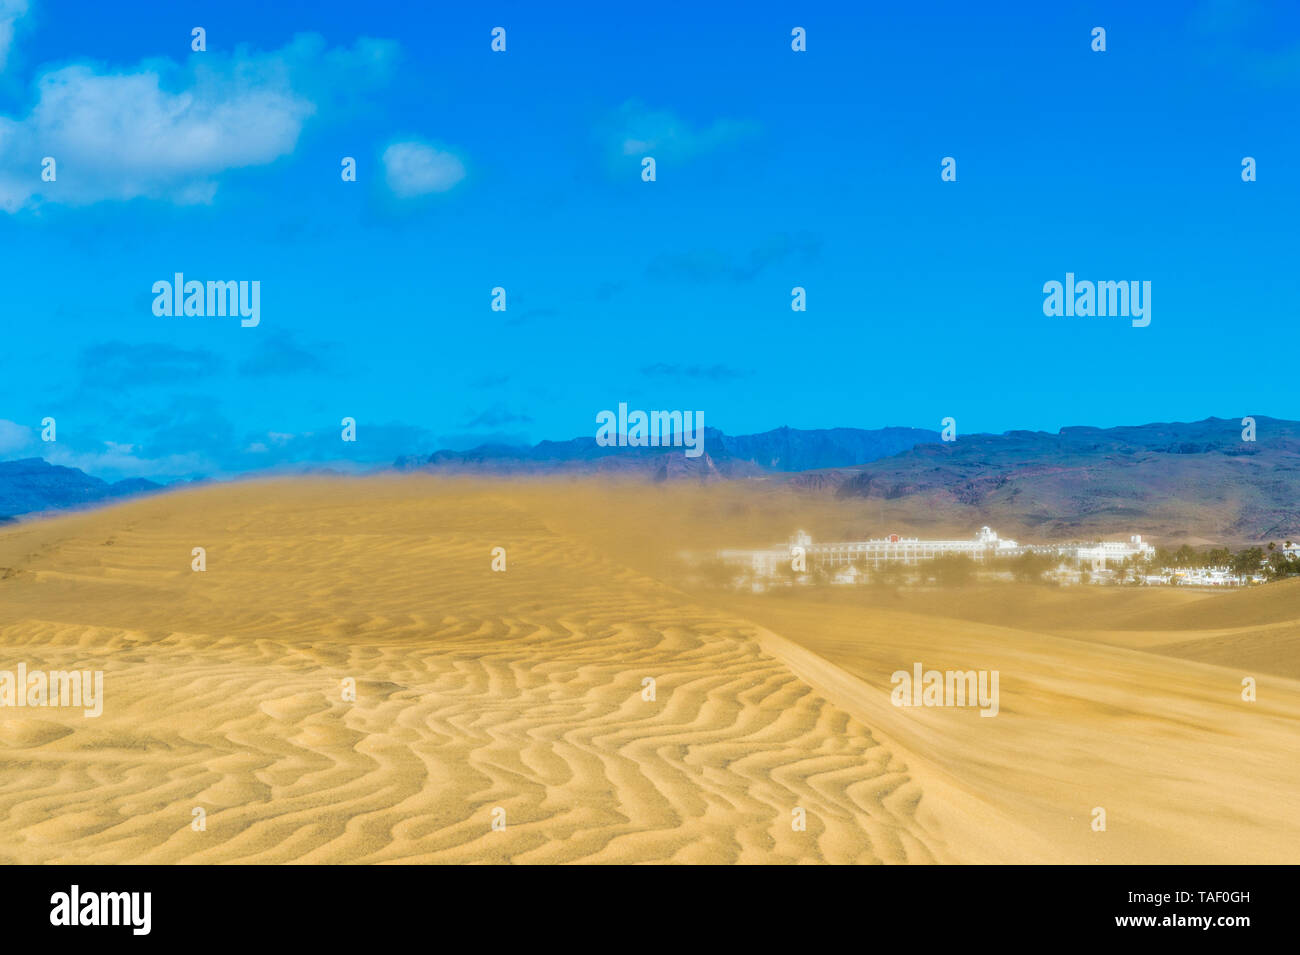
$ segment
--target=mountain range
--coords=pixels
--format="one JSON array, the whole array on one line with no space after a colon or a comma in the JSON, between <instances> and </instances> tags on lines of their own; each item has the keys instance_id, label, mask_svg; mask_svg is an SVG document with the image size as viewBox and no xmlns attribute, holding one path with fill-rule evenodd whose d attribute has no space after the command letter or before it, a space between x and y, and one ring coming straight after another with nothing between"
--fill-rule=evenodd
<instances>
[{"instance_id":1,"label":"mountain range","mask_svg":"<svg viewBox=\"0 0 1300 955\"><path fill-rule=\"evenodd\" d=\"M982 524L1035 541L1112 535L1129 530L1169 542L1236 544L1300 538L1300 422L1255 416L1255 440L1246 440L1241 419L1212 418L1190 423L1161 423L1110 428L1066 427L1057 433L1025 431L964 435L945 443L937 431L909 428L804 430L785 427L758 434L733 436L705 428L702 454L689 458L682 447L603 447L591 436L521 447L498 445L404 457L393 463L396 470L481 475L594 475L658 481L754 480L812 495L860 503L871 524L965 535ZM138 479L110 484L73 469L30 459L0 463L0 517L86 504L159 489L159 484Z\"/></svg>"},{"instance_id":2,"label":"mountain range","mask_svg":"<svg viewBox=\"0 0 1300 955\"><path fill-rule=\"evenodd\" d=\"M581 437L566 441L544 441L530 448L490 444L468 451L439 451L426 457L406 456L394 463L397 468L476 473L523 474L566 472L637 475L663 480L677 477L720 478L742 478L819 469L849 467L874 461L941 438L938 432L922 429L895 427L872 430L845 428L806 430L783 427L759 434L730 436L714 428L705 428L701 454L692 458L680 447L599 446L594 437Z\"/></svg>"},{"instance_id":3,"label":"mountain range","mask_svg":"<svg viewBox=\"0 0 1300 955\"><path fill-rule=\"evenodd\" d=\"M0 462L0 523L21 514L86 505L160 489L162 485L138 478L109 483L75 468L49 464L40 457Z\"/></svg>"},{"instance_id":4,"label":"mountain range","mask_svg":"<svg viewBox=\"0 0 1300 955\"><path fill-rule=\"evenodd\" d=\"M806 472L793 478L794 483L811 490L888 506L911 526L968 528L985 524L1040 540L1098 537L1126 529L1164 540L1238 545L1300 538L1300 423L1256 415L1254 440L1245 440L1242 419L1211 418L1191 423L1165 423L1110 428L1068 427L1057 433L1018 431L960 436L956 442L918 445L896 455L858 466Z\"/></svg>"}]
</instances>

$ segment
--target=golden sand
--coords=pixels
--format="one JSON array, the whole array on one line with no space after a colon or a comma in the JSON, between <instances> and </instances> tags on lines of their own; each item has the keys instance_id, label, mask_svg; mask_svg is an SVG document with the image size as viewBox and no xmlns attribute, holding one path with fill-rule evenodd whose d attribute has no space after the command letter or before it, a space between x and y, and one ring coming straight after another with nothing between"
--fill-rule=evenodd
<instances>
[{"instance_id":1,"label":"golden sand","mask_svg":"<svg viewBox=\"0 0 1300 955\"><path fill-rule=\"evenodd\" d=\"M797 525L826 538L870 518L861 507L740 484L704 487L453 481L419 477L246 482L179 491L90 512L26 522L0 532L0 668L104 670L104 715L59 708L0 708L0 860L25 863L734 862L1296 862L1300 850L1300 588L1288 583L1232 594L1014 586L897 594L870 589L742 595L687 584L679 552L784 540ZM989 720L973 709L894 708L889 697L891 671L924 666L1001 671L1000 714ZM192 548L207 549L207 572L191 571ZM491 571L491 549L506 548L507 571ZM1240 699L1245 676L1258 680L1258 701ZM1106 832L1091 830L1093 807L1106 808ZM792 829L793 810L805 811L807 831ZM643 699L644 678L655 680L655 700Z\"/></svg>"}]
</instances>

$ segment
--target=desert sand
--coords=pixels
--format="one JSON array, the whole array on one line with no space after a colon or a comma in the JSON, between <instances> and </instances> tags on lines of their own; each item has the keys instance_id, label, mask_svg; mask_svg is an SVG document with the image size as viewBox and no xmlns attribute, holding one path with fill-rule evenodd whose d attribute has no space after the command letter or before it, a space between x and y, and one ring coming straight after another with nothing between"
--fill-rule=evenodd
<instances>
[{"instance_id":1,"label":"desert sand","mask_svg":"<svg viewBox=\"0 0 1300 955\"><path fill-rule=\"evenodd\" d=\"M682 487L568 481L471 483L425 476L251 481L181 490L86 512L28 520L0 531L0 668L103 670L105 703L98 719L69 708L0 708L0 861L24 863L962 863L1297 862L1300 841L1300 586L1287 582L1229 595L1153 589L976 586L950 592L799 588L755 596L699 585L683 572L681 552L784 540L798 526L824 537L873 515L856 506L738 484ZM889 674L913 666L1001 671L1001 712L892 706ZM191 570L192 548L206 548L207 571ZM492 571L492 548L506 548L507 570ZM1242 678L1257 680L1258 700L1242 700ZM1092 831L1093 808L1106 809L1106 831ZM806 813L806 832L791 828L795 809Z\"/></svg>"}]
</instances>

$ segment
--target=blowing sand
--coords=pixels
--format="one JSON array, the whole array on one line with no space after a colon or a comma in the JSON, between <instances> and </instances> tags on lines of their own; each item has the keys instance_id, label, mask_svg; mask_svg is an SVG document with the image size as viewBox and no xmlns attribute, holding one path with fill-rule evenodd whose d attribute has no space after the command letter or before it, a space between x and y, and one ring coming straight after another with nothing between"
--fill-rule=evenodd
<instances>
[{"instance_id":1,"label":"blowing sand","mask_svg":"<svg viewBox=\"0 0 1300 955\"><path fill-rule=\"evenodd\" d=\"M1012 587L906 594L809 590L747 596L685 584L679 552L784 539L797 526L834 528L850 508L738 485L680 488L575 483L468 483L413 477L251 482L184 490L100 510L19 524L0 533L0 669L104 671L103 716L89 719L73 708L0 708L0 860L19 863L904 862L1295 862L1300 854L1300 589L1287 583L1230 595ZM919 661L927 667L1000 670L1000 715L982 719L975 709L892 707L889 674ZM207 548L207 572L191 571L192 548ZM1258 680L1258 701L1240 699L1245 676ZM506 548L507 571L490 570L495 546ZM1107 810L1106 832L1090 828L1094 806ZM796 808L806 815L806 832L791 828Z\"/></svg>"}]
</instances>

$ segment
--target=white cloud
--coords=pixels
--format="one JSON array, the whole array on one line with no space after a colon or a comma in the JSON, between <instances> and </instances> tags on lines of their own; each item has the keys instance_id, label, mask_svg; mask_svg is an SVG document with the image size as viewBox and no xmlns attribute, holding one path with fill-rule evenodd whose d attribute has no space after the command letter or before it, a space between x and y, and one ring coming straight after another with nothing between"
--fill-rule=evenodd
<instances>
[{"instance_id":1,"label":"white cloud","mask_svg":"<svg viewBox=\"0 0 1300 955\"><path fill-rule=\"evenodd\" d=\"M13 43L15 26L16 22L26 14L28 9L28 0L0 0L0 70L4 69Z\"/></svg>"},{"instance_id":2,"label":"white cloud","mask_svg":"<svg viewBox=\"0 0 1300 955\"><path fill-rule=\"evenodd\" d=\"M387 184L393 193L402 198L407 198L449 190L465 177L466 171L460 159L452 154L418 142L399 142L389 146L382 155Z\"/></svg>"},{"instance_id":3,"label":"white cloud","mask_svg":"<svg viewBox=\"0 0 1300 955\"><path fill-rule=\"evenodd\" d=\"M33 442L33 434L32 429L5 419L0 419L0 454L7 454L15 452L26 447Z\"/></svg>"},{"instance_id":4,"label":"white cloud","mask_svg":"<svg viewBox=\"0 0 1300 955\"><path fill-rule=\"evenodd\" d=\"M702 127L694 126L669 110L654 110L637 100L629 100L608 116L599 132L618 157L654 155L657 159L686 160L757 133L758 127L754 122L722 119Z\"/></svg>"},{"instance_id":5,"label":"white cloud","mask_svg":"<svg viewBox=\"0 0 1300 955\"><path fill-rule=\"evenodd\" d=\"M105 441L103 451L79 452L52 445L50 452L44 456L49 464L77 468L92 476L111 482L127 477L140 477L168 480L178 475L201 473L211 469L213 464L197 452L152 458L138 455L134 446Z\"/></svg>"},{"instance_id":6,"label":"white cloud","mask_svg":"<svg viewBox=\"0 0 1300 955\"><path fill-rule=\"evenodd\" d=\"M212 202L222 171L267 164L293 151L305 122L340 86L365 85L390 70L395 47L382 41L362 40L347 50L327 50L321 37L304 34L277 51L262 54L240 47L231 55L214 52L195 54L184 66L169 60L149 60L128 71L106 72L85 63L63 67L40 74L35 84L36 101L29 114L21 119L0 117L0 209L10 212L41 202L87 203L145 197L189 204ZM43 183L39 172L45 155L57 162L57 181Z\"/></svg>"}]
</instances>

